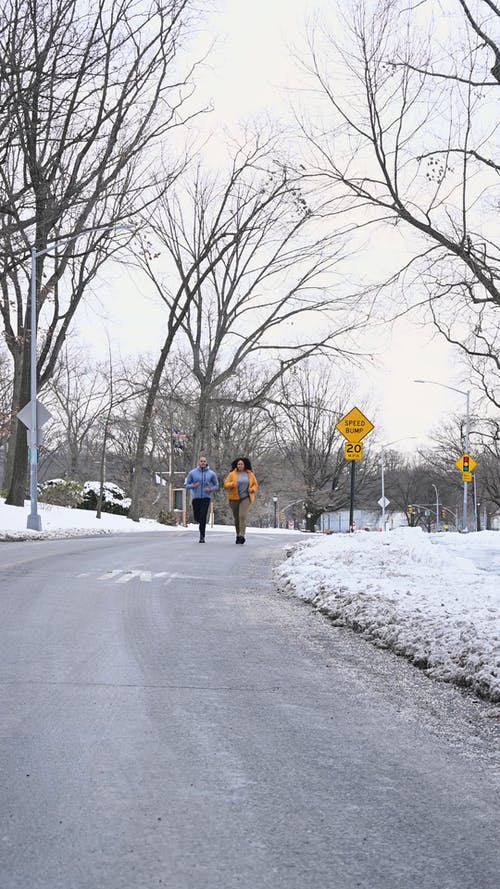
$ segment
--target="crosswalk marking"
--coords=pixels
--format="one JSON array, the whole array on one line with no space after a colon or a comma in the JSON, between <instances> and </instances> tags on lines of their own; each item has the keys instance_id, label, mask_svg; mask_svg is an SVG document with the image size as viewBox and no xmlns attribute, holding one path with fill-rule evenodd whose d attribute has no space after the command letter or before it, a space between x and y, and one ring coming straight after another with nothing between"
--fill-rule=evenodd
<instances>
[{"instance_id":1,"label":"crosswalk marking","mask_svg":"<svg viewBox=\"0 0 500 889\"><path fill-rule=\"evenodd\" d=\"M152 573L150 571L132 570L128 570L115 582L120 583L126 583L133 579L133 578L137 577L143 582L151 582L152 577Z\"/></svg>"},{"instance_id":2,"label":"crosswalk marking","mask_svg":"<svg viewBox=\"0 0 500 889\"><path fill-rule=\"evenodd\" d=\"M109 571L97 578L99 580L108 580L112 579L118 575L122 573L122 569L115 569L110 571Z\"/></svg>"},{"instance_id":3,"label":"crosswalk marking","mask_svg":"<svg viewBox=\"0 0 500 889\"><path fill-rule=\"evenodd\" d=\"M112 569L99 576L97 581L110 581L119 584L125 584L134 579L144 583L149 583L153 580L164 579L164 585L169 585L177 579L202 581L206 579L204 576L183 574L179 572L171 572L165 571L157 572L153 572L141 569ZM78 576L89 576L87 574Z\"/></svg>"}]
</instances>

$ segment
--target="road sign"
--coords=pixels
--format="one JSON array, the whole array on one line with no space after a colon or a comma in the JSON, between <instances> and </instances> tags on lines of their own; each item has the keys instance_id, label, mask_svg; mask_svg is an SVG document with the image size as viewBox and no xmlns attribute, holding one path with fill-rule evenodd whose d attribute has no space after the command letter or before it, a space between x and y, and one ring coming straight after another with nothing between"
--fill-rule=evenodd
<instances>
[{"instance_id":1,"label":"road sign","mask_svg":"<svg viewBox=\"0 0 500 889\"><path fill-rule=\"evenodd\" d=\"M361 460L363 455L363 449L362 444L354 444L346 441L345 446L345 460Z\"/></svg>"},{"instance_id":2,"label":"road sign","mask_svg":"<svg viewBox=\"0 0 500 889\"><path fill-rule=\"evenodd\" d=\"M464 472L471 473L476 468L477 464L475 460L468 454L463 454L455 463L455 467L464 474ZM471 479L462 479L465 481Z\"/></svg>"},{"instance_id":3,"label":"road sign","mask_svg":"<svg viewBox=\"0 0 500 889\"><path fill-rule=\"evenodd\" d=\"M373 430L374 426L362 413L358 408L354 407L336 424L336 428L343 436L346 440L352 444L358 444L367 434ZM352 457L348 459L361 459L358 457Z\"/></svg>"},{"instance_id":4,"label":"road sign","mask_svg":"<svg viewBox=\"0 0 500 889\"><path fill-rule=\"evenodd\" d=\"M462 481L465 482L471 482L473 477L472 472L466 472L462 471Z\"/></svg>"},{"instance_id":5,"label":"road sign","mask_svg":"<svg viewBox=\"0 0 500 889\"><path fill-rule=\"evenodd\" d=\"M44 424L53 417L41 402L37 400L36 404L37 410L37 440L39 444L42 438L41 429ZM31 426L31 400L18 412L17 417L31 432L29 438L30 444L33 440Z\"/></svg>"},{"instance_id":6,"label":"road sign","mask_svg":"<svg viewBox=\"0 0 500 889\"><path fill-rule=\"evenodd\" d=\"M390 503L390 499L389 501L385 496L383 497L382 497L378 500L378 504L381 508L385 509Z\"/></svg>"}]
</instances>

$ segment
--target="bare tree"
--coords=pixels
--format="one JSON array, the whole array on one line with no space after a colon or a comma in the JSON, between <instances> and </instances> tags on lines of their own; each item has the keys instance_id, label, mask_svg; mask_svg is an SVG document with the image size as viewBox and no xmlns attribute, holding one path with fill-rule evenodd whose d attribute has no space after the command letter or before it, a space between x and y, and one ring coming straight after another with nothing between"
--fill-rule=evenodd
<instances>
[{"instance_id":1,"label":"bare tree","mask_svg":"<svg viewBox=\"0 0 500 889\"><path fill-rule=\"evenodd\" d=\"M317 28L310 41L310 60L307 67L319 105L312 123L302 114L302 127L312 151L307 171L319 184L326 216L357 220L361 231L368 225L387 246L386 256L391 252L404 259L385 275L377 269L378 258L368 251L366 273L383 290L396 283L400 287L398 305L392 316L405 307L419 306L420 317L429 317L445 338L465 351L490 400L499 407L500 360L499 356L500 264L498 233L498 101L500 78L500 8L490 0L457 1L455 8L426 2L410 4L401 0L356 0L343 19L343 27Z\"/></svg>"},{"instance_id":2,"label":"bare tree","mask_svg":"<svg viewBox=\"0 0 500 889\"><path fill-rule=\"evenodd\" d=\"M41 389L53 374L58 356L83 295L104 261L117 250L115 225L129 219L151 201L156 178L153 154L158 153L168 133L182 122L181 107L190 90L175 61L192 0L159 0L146 7L137 0L92 0L84 7L76 0L56 0L48 5L31 0L6 0L0 12L0 120L4 125L0 133L0 251L2 258L0 309L6 343L13 361L13 412L29 400L30 309L29 290L31 248L37 250L37 305L39 324L38 384ZM16 425L10 443L8 468L9 504L23 504L26 476L26 438ZM162 178L166 188L175 172L172 168Z\"/></svg>"},{"instance_id":3,"label":"bare tree","mask_svg":"<svg viewBox=\"0 0 500 889\"><path fill-rule=\"evenodd\" d=\"M198 386L198 405L193 446L195 451L206 448L210 441L211 413L215 403L251 408L260 405L287 370L314 353L341 351L345 334L366 320L358 313L355 317L353 302L332 287L332 271L341 256L341 241L335 247L332 235L323 236L296 178L283 161L275 137L250 137L233 155L227 175L211 177L197 170L193 181L166 194L152 225L152 247L142 251L142 267L154 284L168 311L168 333L160 359L157 383L161 376L161 363L166 360L175 338L189 351L188 368ZM221 390L242 368L258 360L260 371L229 396ZM161 259L170 258L170 275L158 272L156 245Z\"/></svg>"}]
</instances>

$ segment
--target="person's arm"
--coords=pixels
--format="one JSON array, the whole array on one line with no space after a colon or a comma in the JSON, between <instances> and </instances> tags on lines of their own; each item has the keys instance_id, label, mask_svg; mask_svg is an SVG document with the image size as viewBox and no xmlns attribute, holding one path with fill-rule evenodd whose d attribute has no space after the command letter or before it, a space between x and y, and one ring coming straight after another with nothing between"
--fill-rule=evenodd
<instances>
[{"instance_id":1,"label":"person's arm","mask_svg":"<svg viewBox=\"0 0 500 889\"><path fill-rule=\"evenodd\" d=\"M184 485L187 489L194 489L199 487L199 482L197 481L193 481L193 473L194 472L190 471L187 476L185 480Z\"/></svg>"},{"instance_id":2,"label":"person's arm","mask_svg":"<svg viewBox=\"0 0 500 889\"><path fill-rule=\"evenodd\" d=\"M228 489L232 489L237 488L236 472L230 472L224 481L224 488Z\"/></svg>"},{"instance_id":3,"label":"person's arm","mask_svg":"<svg viewBox=\"0 0 500 889\"><path fill-rule=\"evenodd\" d=\"M253 472L249 475L249 492L250 492L255 494L257 491L259 486L257 480Z\"/></svg>"}]
</instances>

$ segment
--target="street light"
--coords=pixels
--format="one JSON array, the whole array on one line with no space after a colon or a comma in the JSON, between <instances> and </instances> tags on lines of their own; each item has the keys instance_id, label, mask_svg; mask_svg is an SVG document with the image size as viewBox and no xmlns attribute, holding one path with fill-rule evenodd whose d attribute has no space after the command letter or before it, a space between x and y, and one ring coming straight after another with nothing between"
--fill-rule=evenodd
<instances>
[{"instance_id":1,"label":"street light","mask_svg":"<svg viewBox=\"0 0 500 889\"><path fill-rule=\"evenodd\" d=\"M37 493L38 457L39 442L38 437L37 382L37 296L36 259L49 253L61 244L71 242L83 234L87 234L98 231L119 230L130 230L130 226L124 225L112 225L110 226L99 226L84 230L80 234L54 241L46 247L38 251L34 246L31 251L30 310L30 432L29 438L30 446L30 513L27 518L27 528L38 531L42 530L41 518L37 511L38 501Z\"/></svg>"},{"instance_id":2,"label":"street light","mask_svg":"<svg viewBox=\"0 0 500 889\"><path fill-rule=\"evenodd\" d=\"M470 390L462 390L452 386L435 381L418 379L413 381L416 383L436 385L456 392L466 397L466 416L465 439L465 453L469 454L469 440L470 418ZM462 531L468 531L467 522L467 516L468 506L467 501L468 497L467 482L464 480L463 497L463 510Z\"/></svg>"},{"instance_id":3,"label":"street light","mask_svg":"<svg viewBox=\"0 0 500 889\"><path fill-rule=\"evenodd\" d=\"M433 483L431 483L431 485L434 489L436 494L436 531L440 531L439 510L439 496L437 486Z\"/></svg>"},{"instance_id":4,"label":"street light","mask_svg":"<svg viewBox=\"0 0 500 889\"><path fill-rule=\"evenodd\" d=\"M396 440L385 443L381 445L381 498L380 503L382 510L382 529L385 533L386 527L386 522L385 509L386 505L385 494L385 464L384 462L385 448L402 441L413 440L417 437L415 436L407 436Z\"/></svg>"}]
</instances>

